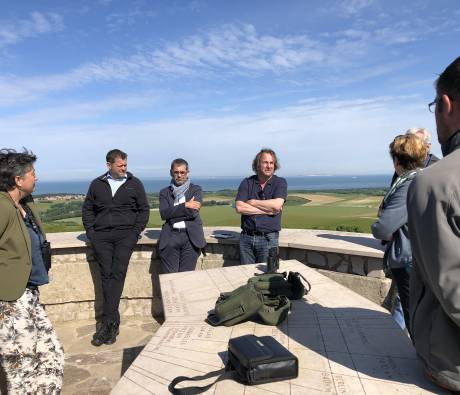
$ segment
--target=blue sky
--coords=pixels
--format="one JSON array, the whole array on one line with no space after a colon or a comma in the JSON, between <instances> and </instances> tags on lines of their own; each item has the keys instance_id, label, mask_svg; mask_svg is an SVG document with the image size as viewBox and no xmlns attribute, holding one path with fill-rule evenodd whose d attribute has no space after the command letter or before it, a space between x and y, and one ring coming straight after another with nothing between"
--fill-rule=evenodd
<instances>
[{"instance_id":1,"label":"blue sky","mask_svg":"<svg viewBox=\"0 0 460 395\"><path fill-rule=\"evenodd\" d=\"M392 172L387 146L393 137L411 127L427 127L433 134L433 151L440 156L433 115L428 112L427 105L434 97L433 83L439 73L460 54L460 2L452 0L379 1L375 0L301 1L248 0L142 1L91 0L87 1L35 1L1 2L0 10L0 146L19 149L24 146L38 154L37 171L42 180L90 179L104 171L106 151L116 147L128 152L130 170L141 177L167 177L170 161L176 157L184 157L191 165L192 176L249 175L252 158L261 147L271 147L278 153L281 163L280 175L336 174L383 174Z\"/></svg>"}]
</instances>

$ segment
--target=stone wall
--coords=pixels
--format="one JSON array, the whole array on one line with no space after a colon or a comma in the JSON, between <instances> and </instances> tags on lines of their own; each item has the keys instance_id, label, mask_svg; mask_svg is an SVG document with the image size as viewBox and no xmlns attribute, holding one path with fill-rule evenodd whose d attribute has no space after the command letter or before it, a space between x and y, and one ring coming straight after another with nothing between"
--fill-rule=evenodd
<instances>
[{"instance_id":1,"label":"stone wall","mask_svg":"<svg viewBox=\"0 0 460 395\"><path fill-rule=\"evenodd\" d=\"M306 249L286 247L280 249L280 255L281 259L295 259L312 267L337 272L382 279L385 277L382 268L382 258L354 255L342 253L334 253L322 251L317 251Z\"/></svg>"},{"instance_id":2,"label":"stone wall","mask_svg":"<svg viewBox=\"0 0 460 395\"><path fill-rule=\"evenodd\" d=\"M41 300L45 305L50 318L54 321L64 321L84 319L91 319L98 316L101 304L101 292L99 270L91 248L80 234L50 234L53 250L51 284L41 287ZM381 251L377 249L373 251L348 249L342 244L339 249L336 242L329 247L318 243L316 251L313 241L306 238L316 234L311 231L297 230L295 234L289 229L290 234L280 238L280 259L295 259L309 266L330 272L332 278L377 303L381 304L389 288L389 281L383 276ZM156 245L158 230L147 230L135 249L130 262L120 307L121 316L159 316L163 315L158 274L160 266ZM238 234L234 228L225 229L235 232L235 238L227 240L218 240L210 236L215 229L207 228L208 244L205 251L206 255L201 255L197 264L197 270L226 266L231 266L239 264ZM305 237L305 244L298 244L302 233ZM329 232L336 236L345 232ZM294 238L296 243L289 243Z\"/></svg>"}]
</instances>

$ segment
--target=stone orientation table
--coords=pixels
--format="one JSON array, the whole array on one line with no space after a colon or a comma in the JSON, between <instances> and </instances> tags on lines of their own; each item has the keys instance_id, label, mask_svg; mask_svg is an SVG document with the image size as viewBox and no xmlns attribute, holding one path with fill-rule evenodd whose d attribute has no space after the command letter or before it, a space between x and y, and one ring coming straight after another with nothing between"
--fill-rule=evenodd
<instances>
[{"instance_id":1,"label":"stone orientation table","mask_svg":"<svg viewBox=\"0 0 460 395\"><path fill-rule=\"evenodd\" d=\"M205 394L268 394L308 394L317 393L348 394L406 394L443 393L424 378L422 368L409 339L400 329L386 310L295 260L281 261L280 271L298 271L310 281L313 290L301 300L293 301L292 311L285 322L275 328L250 321L231 327L212 327L204 321L220 293L232 290L245 283L249 277L261 272L265 265L245 265L190 272L160 275L160 283L166 321L125 373L111 393L117 395L169 394L168 385L175 376L199 376L224 367L226 360L226 348L229 339L246 334L261 336L269 335L275 338L299 358L299 375L296 379L254 386L245 386L230 380L224 380L211 387ZM184 382L183 386L206 385L216 379L212 378L198 382Z\"/></svg>"}]
</instances>

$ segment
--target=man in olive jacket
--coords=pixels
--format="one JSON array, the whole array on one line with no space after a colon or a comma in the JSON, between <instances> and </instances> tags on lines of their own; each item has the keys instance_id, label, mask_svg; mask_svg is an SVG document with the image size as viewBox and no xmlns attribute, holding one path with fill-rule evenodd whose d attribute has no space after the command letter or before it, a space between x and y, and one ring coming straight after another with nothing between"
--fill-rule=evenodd
<instances>
[{"instance_id":1,"label":"man in olive jacket","mask_svg":"<svg viewBox=\"0 0 460 395\"><path fill-rule=\"evenodd\" d=\"M414 259L410 287L410 317L412 337L418 355L424 363L427 375L433 381L442 387L454 391L460 391L460 179L459 175L460 159L460 56L441 74L436 83L436 99L429 105L430 111L434 105L438 139L445 157L437 163L425 169L415 178L408 192L409 228Z\"/></svg>"}]
</instances>

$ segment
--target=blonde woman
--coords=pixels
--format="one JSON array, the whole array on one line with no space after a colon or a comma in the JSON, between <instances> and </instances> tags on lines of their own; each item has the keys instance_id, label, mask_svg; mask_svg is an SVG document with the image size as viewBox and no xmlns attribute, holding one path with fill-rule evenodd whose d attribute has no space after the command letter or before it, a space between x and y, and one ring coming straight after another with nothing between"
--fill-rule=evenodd
<instances>
[{"instance_id":1,"label":"blonde woman","mask_svg":"<svg viewBox=\"0 0 460 395\"><path fill-rule=\"evenodd\" d=\"M419 170L424 167L424 163L427 153L427 148L422 139L410 134L397 136L389 146L390 155L393 161L395 171L398 176L385 196L378 214L378 219L372 226L372 234L376 238L386 242L386 248L384 256L384 263L386 271L390 271L398 290L403 310L406 327L410 334L409 311L409 275L412 264L412 253L408 228L408 221L406 199L409 186Z\"/></svg>"}]
</instances>

